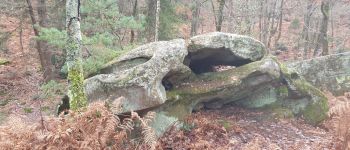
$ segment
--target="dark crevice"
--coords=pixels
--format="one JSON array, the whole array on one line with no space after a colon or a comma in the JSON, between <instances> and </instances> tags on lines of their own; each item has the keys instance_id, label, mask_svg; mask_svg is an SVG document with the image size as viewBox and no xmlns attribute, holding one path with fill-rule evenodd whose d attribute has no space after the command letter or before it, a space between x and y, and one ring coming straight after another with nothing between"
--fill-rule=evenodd
<instances>
[{"instance_id":1,"label":"dark crevice","mask_svg":"<svg viewBox=\"0 0 350 150\"><path fill-rule=\"evenodd\" d=\"M169 72L162 80L162 84L164 87L166 91L168 91L172 90L174 86L172 78L176 75L172 72Z\"/></svg>"},{"instance_id":2,"label":"dark crevice","mask_svg":"<svg viewBox=\"0 0 350 150\"><path fill-rule=\"evenodd\" d=\"M162 85L163 85L166 91L170 91L173 87L173 85L169 80L163 79L162 81Z\"/></svg>"},{"instance_id":3,"label":"dark crevice","mask_svg":"<svg viewBox=\"0 0 350 150\"><path fill-rule=\"evenodd\" d=\"M220 48L218 49L205 49L199 50L196 52L189 53L184 62L195 74L200 74L208 72L216 72L220 71L220 68L231 68L228 66L238 67L249 63L253 61L246 59L242 58L234 55L230 50L224 48Z\"/></svg>"},{"instance_id":4,"label":"dark crevice","mask_svg":"<svg viewBox=\"0 0 350 150\"><path fill-rule=\"evenodd\" d=\"M69 108L70 110L70 106L69 97L66 95L62 98L61 103L58 107L57 114L58 115L59 115L63 112L64 114L68 114Z\"/></svg>"}]
</instances>

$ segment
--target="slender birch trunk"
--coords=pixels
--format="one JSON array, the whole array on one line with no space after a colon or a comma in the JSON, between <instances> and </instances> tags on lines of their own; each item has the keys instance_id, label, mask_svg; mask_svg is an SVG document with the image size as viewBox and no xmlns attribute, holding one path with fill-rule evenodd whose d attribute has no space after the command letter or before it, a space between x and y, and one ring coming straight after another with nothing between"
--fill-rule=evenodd
<instances>
[{"instance_id":1,"label":"slender birch trunk","mask_svg":"<svg viewBox=\"0 0 350 150\"><path fill-rule=\"evenodd\" d=\"M82 40L81 32L80 27L80 0L66 0L66 26L68 35L67 46L66 48L67 52L67 56L66 61L68 69L68 81L69 85L68 90L68 96L70 100L70 109L75 110L79 110L87 105L87 99L84 90L83 84L84 80L82 64L81 44Z\"/></svg>"},{"instance_id":2,"label":"slender birch trunk","mask_svg":"<svg viewBox=\"0 0 350 150\"><path fill-rule=\"evenodd\" d=\"M159 35L159 20L160 6L160 0L157 0L156 5L156 18L155 33L155 41L158 41Z\"/></svg>"}]
</instances>

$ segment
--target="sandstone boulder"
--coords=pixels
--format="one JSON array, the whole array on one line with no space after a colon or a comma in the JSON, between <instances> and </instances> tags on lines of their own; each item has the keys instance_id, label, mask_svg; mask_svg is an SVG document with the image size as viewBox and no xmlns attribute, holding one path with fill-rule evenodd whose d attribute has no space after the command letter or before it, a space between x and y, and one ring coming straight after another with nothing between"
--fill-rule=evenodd
<instances>
[{"instance_id":1,"label":"sandstone boulder","mask_svg":"<svg viewBox=\"0 0 350 150\"><path fill-rule=\"evenodd\" d=\"M342 95L346 92L350 92L350 52L342 53L319 57L290 64L287 66L294 69L309 82L313 85L322 89L327 90L331 92L336 95Z\"/></svg>"},{"instance_id":2,"label":"sandstone boulder","mask_svg":"<svg viewBox=\"0 0 350 150\"><path fill-rule=\"evenodd\" d=\"M86 79L85 84L86 93L90 102L100 100L106 101L113 105L120 105L123 113L131 111L157 111L157 116L152 126L161 134L176 121L182 119L193 111L201 108L214 109L219 109L224 105L232 103L248 108L277 107L289 112L293 115L303 117L308 122L315 125L325 119L328 108L327 100L321 91L310 84L297 72L281 63L271 56L266 56L266 49L262 43L250 37L226 33L215 32L193 37L186 44L185 40L179 39L168 41L153 42L139 47L109 63L101 70L99 74ZM217 70L218 66L225 69Z\"/></svg>"}]
</instances>

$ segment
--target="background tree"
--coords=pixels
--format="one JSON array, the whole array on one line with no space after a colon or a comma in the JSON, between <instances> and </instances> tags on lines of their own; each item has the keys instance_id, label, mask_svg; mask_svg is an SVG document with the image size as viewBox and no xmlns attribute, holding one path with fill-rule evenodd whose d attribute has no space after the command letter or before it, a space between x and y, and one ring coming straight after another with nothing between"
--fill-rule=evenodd
<instances>
[{"instance_id":1,"label":"background tree","mask_svg":"<svg viewBox=\"0 0 350 150\"><path fill-rule=\"evenodd\" d=\"M155 33L156 17L155 18L156 14L157 0L148 0L147 3L147 16L146 20L147 24L146 28L147 34L147 40L148 42L155 41Z\"/></svg>"},{"instance_id":2,"label":"background tree","mask_svg":"<svg viewBox=\"0 0 350 150\"><path fill-rule=\"evenodd\" d=\"M156 11L155 15L156 19L155 24L155 32L154 30L155 34L155 38L154 36L155 41L158 41L159 37L159 22L160 8L160 0L156 0Z\"/></svg>"},{"instance_id":3,"label":"background tree","mask_svg":"<svg viewBox=\"0 0 350 150\"><path fill-rule=\"evenodd\" d=\"M313 0L308 0L307 3L307 7L306 12L304 16L304 25L302 31L302 37L304 45L304 53L303 58L306 59L309 51L310 49L310 37L309 33L311 28L311 18L314 12L317 7L315 5L315 1Z\"/></svg>"},{"instance_id":4,"label":"background tree","mask_svg":"<svg viewBox=\"0 0 350 150\"><path fill-rule=\"evenodd\" d=\"M44 82L47 82L56 78L58 73L52 63L51 57L52 59L52 54L46 41L37 40L37 47L36 47L38 51L42 69L43 69ZM46 4L45 0L39 0L37 6L37 13L39 17L38 22L36 18L33 7L32 2L31 0L26 0L28 6L28 10L31 18L33 28L35 36L39 37L40 36L39 27L48 27L48 23L47 14Z\"/></svg>"},{"instance_id":5,"label":"background tree","mask_svg":"<svg viewBox=\"0 0 350 150\"><path fill-rule=\"evenodd\" d=\"M133 19L137 18L138 8L138 0L135 0L133 5L133 9L132 16L135 18ZM133 29L131 29L130 36L130 43L133 43L135 39L135 30Z\"/></svg>"},{"instance_id":6,"label":"background tree","mask_svg":"<svg viewBox=\"0 0 350 150\"><path fill-rule=\"evenodd\" d=\"M316 56L320 48L320 45L322 45L322 55L328 55L329 52L328 47L328 35L327 37L328 26L330 11L330 1L328 0L323 0L321 6L321 10L323 17L321 24L321 25L315 50L314 51L314 56Z\"/></svg>"},{"instance_id":7,"label":"background tree","mask_svg":"<svg viewBox=\"0 0 350 150\"><path fill-rule=\"evenodd\" d=\"M217 0L216 5L214 1L215 0L211 0L213 12L214 12L215 24L216 31L219 31L220 32L222 28L223 18L224 13L223 15L223 13L225 4L225 0Z\"/></svg>"},{"instance_id":8,"label":"background tree","mask_svg":"<svg viewBox=\"0 0 350 150\"><path fill-rule=\"evenodd\" d=\"M199 22L200 6L201 5L200 0L193 0L192 3L192 14L191 29L191 36L193 36L197 35L197 33Z\"/></svg>"},{"instance_id":9,"label":"background tree","mask_svg":"<svg viewBox=\"0 0 350 150\"><path fill-rule=\"evenodd\" d=\"M159 13L159 21L158 40L169 40L175 38L176 38L178 31L177 25L182 22L181 21L181 20L177 14L175 8L177 4L177 2L172 0L159 0L160 7L161 13ZM148 42L155 41L156 20L157 0L148 0L147 7L146 27L147 33L147 40Z\"/></svg>"}]
</instances>

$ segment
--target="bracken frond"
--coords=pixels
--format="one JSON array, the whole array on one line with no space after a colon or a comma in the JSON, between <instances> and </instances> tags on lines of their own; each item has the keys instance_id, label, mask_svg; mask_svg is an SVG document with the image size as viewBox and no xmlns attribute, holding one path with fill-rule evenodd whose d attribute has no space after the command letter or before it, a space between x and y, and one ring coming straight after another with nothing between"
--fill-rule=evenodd
<instances>
[{"instance_id":1,"label":"bracken frond","mask_svg":"<svg viewBox=\"0 0 350 150\"><path fill-rule=\"evenodd\" d=\"M59 117L46 117L44 122L46 129L42 130L40 123L32 124L26 123L19 117L11 117L7 124L0 126L0 149L8 150L17 149L135 149L136 145L133 144L127 136L127 132L134 130L134 122L140 120L142 124L143 133L145 144L149 145L150 149L154 149L152 145L156 145L151 141L156 141L153 135L153 129L149 127L147 123L151 122L152 115L146 116L144 120L137 115L134 111L132 117L123 119L122 124L119 118L113 112L108 109L103 102L96 103L90 104L85 112L78 113L70 111L68 115L59 114Z\"/></svg>"}]
</instances>

